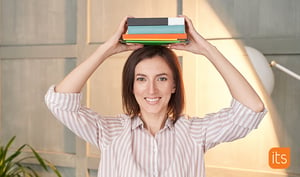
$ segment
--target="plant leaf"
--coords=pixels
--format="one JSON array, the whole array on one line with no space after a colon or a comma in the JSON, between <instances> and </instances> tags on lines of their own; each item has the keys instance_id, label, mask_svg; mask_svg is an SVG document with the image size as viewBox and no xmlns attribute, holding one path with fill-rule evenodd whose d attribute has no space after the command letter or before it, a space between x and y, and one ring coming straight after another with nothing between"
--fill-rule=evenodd
<instances>
[{"instance_id":1,"label":"plant leaf","mask_svg":"<svg viewBox=\"0 0 300 177\"><path fill-rule=\"evenodd\" d=\"M61 175L55 166L49 161L43 159L34 149L34 148L29 145L26 146L29 146L32 151L34 154L36 158L39 162L42 167L47 171L48 171L48 167L59 177L61 177Z\"/></svg>"},{"instance_id":2,"label":"plant leaf","mask_svg":"<svg viewBox=\"0 0 300 177\"><path fill-rule=\"evenodd\" d=\"M5 159L7 152L10 146L13 142L15 140L16 136L13 136L6 145L4 149L3 150L3 155L4 159Z\"/></svg>"},{"instance_id":3,"label":"plant leaf","mask_svg":"<svg viewBox=\"0 0 300 177\"><path fill-rule=\"evenodd\" d=\"M47 171L48 171L47 165L45 163L43 159L34 149L35 148L33 148L29 145L27 143L27 145L31 150L38 161L43 168Z\"/></svg>"},{"instance_id":4,"label":"plant leaf","mask_svg":"<svg viewBox=\"0 0 300 177\"><path fill-rule=\"evenodd\" d=\"M24 145L20 146L16 151L5 160L5 163L11 161L22 153L22 149L27 145L25 143Z\"/></svg>"},{"instance_id":5,"label":"plant leaf","mask_svg":"<svg viewBox=\"0 0 300 177\"><path fill-rule=\"evenodd\" d=\"M55 174L59 177L62 177L60 173L54 165L50 162L46 160L44 161L46 162L48 167L50 167Z\"/></svg>"},{"instance_id":6,"label":"plant leaf","mask_svg":"<svg viewBox=\"0 0 300 177\"><path fill-rule=\"evenodd\" d=\"M14 140L15 140L16 136L13 136L6 145L4 148L4 146L0 146L0 177L39 177L39 176L36 171L29 166L27 166L23 165L23 161L27 159L36 159L44 170L49 171L48 166L58 177L62 177L60 173L57 169L51 162L46 160L42 158L39 154L34 148L27 144L25 144L21 146L13 153L10 156L6 157L9 149ZM34 156L27 156L20 159L15 160L24 151L22 151L24 147L29 147L32 152Z\"/></svg>"}]
</instances>

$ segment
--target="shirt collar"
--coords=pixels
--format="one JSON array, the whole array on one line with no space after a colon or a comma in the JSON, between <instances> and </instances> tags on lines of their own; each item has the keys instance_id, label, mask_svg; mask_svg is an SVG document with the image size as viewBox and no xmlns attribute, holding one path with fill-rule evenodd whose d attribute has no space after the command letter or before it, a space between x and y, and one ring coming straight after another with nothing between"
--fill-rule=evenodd
<instances>
[{"instance_id":1,"label":"shirt collar","mask_svg":"<svg viewBox=\"0 0 300 177\"><path fill-rule=\"evenodd\" d=\"M142 120L141 121L140 117L136 116L137 117L133 117L131 122L132 126L132 130L137 128L140 127L144 128L144 124Z\"/></svg>"},{"instance_id":2,"label":"shirt collar","mask_svg":"<svg viewBox=\"0 0 300 177\"><path fill-rule=\"evenodd\" d=\"M170 118L169 117L166 121L164 129L165 128L173 129L174 127L174 120Z\"/></svg>"},{"instance_id":3,"label":"shirt collar","mask_svg":"<svg viewBox=\"0 0 300 177\"><path fill-rule=\"evenodd\" d=\"M131 129L132 127L132 130L137 128L139 127L144 128L144 124L140 117L139 116L135 116L137 117L132 118L131 125L132 123ZM168 118L165 123L165 125L163 129L167 128L172 129L174 128L174 120L173 120L170 118Z\"/></svg>"}]
</instances>

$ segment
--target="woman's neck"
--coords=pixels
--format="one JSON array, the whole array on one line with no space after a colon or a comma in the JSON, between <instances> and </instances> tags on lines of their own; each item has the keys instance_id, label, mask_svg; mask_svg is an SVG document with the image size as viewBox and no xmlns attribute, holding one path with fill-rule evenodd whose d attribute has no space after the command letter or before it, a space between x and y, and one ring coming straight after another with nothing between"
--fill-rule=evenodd
<instances>
[{"instance_id":1,"label":"woman's neck","mask_svg":"<svg viewBox=\"0 0 300 177\"><path fill-rule=\"evenodd\" d=\"M145 127L151 134L151 135L155 136L156 133L163 128L167 119L167 114L153 114L141 113L141 119L143 120Z\"/></svg>"}]
</instances>

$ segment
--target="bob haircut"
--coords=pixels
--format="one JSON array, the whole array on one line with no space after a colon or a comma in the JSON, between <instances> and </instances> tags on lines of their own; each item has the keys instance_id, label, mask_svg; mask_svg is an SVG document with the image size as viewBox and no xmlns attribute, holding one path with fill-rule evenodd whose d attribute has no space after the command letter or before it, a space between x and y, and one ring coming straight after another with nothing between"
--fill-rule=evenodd
<instances>
[{"instance_id":1,"label":"bob haircut","mask_svg":"<svg viewBox=\"0 0 300 177\"><path fill-rule=\"evenodd\" d=\"M133 93L133 88L135 77L135 69L138 63L145 59L150 59L156 56L161 56L170 68L172 72L175 85L175 93L172 94L168 104L168 109L167 115L175 121L180 117L183 111L185 102L184 97L184 88L181 69L178 59L175 53L170 49L166 47L156 45L158 46L145 46L132 52L128 58L123 68L122 79L122 96L123 108L125 113L132 117L138 116L140 113L140 108L137 102Z\"/></svg>"}]
</instances>

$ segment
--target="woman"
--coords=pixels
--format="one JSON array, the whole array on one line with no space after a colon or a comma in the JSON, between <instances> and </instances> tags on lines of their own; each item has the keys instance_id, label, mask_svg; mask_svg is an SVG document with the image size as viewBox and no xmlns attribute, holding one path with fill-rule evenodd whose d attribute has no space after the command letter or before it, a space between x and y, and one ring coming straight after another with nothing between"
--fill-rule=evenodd
<instances>
[{"instance_id":1,"label":"woman","mask_svg":"<svg viewBox=\"0 0 300 177\"><path fill-rule=\"evenodd\" d=\"M76 134L101 149L101 160L99 166L98 176L109 177L143 177L149 176L172 177L205 177L204 160L204 153L209 149L222 142L228 142L246 136L252 129L256 128L266 112L262 101L253 89L245 79L216 48L209 43L195 30L190 19L184 16L186 22L189 44L171 44L167 47L159 46L143 46L139 44L129 45L119 43L119 39L126 30L126 17L121 23L116 33L106 42L98 47L96 51L81 64L74 69L66 78L57 85L51 87L45 97L47 105L54 115ZM182 115L184 104L184 92L180 68L176 56L171 49L182 50L205 56L215 67L225 80L233 99L230 107L223 109L216 113L207 115L203 118L190 118ZM124 109L125 113L117 117L104 117L80 105L80 93L83 86L91 75L105 59L114 54L133 50L123 69L123 84L122 88Z\"/></svg>"}]
</instances>

